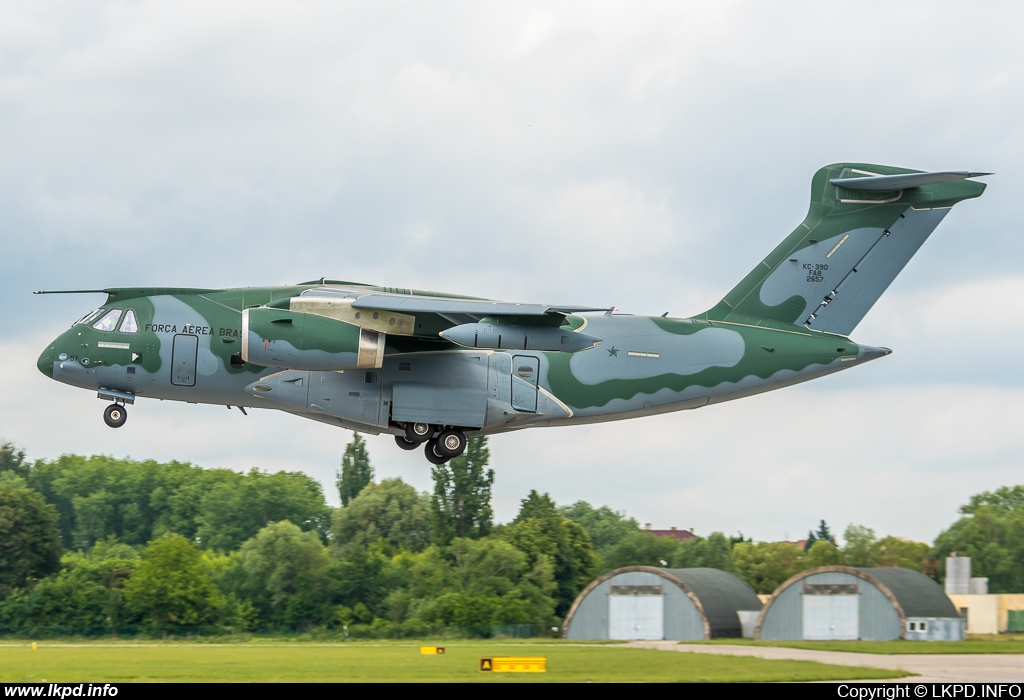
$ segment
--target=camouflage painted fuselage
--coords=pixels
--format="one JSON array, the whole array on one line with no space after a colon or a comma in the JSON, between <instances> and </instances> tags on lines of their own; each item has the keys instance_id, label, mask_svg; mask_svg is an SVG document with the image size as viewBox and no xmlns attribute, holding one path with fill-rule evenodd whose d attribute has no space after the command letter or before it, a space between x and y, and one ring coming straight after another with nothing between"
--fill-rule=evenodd
<instances>
[{"instance_id":1,"label":"camouflage painted fuselage","mask_svg":"<svg viewBox=\"0 0 1024 700\"><path fill-rule=\"evenodd\" d=\"M930 173L862 164L838 164L822 168L813 179L811 207L806 220L709 312L686 319L580 312L580 308L509 304L452 295L323 280L294 286L214 290L176 289L110 289L104 309L63 332L39 357L39 370L59 381L98 392L101 398L132 403L136 397L275 409L363 432L401 434L404 425L418 422L458 428L470 436L530 427L606 421L701 407L810 380L888 354L888 349L857 345L847 336L956 202L981 195L985 185L967 180L969 173ZM510 344L509 337L518 333L521 345Z\"/></svg>"},{"instance_id":2,"label":"camouflage painted fuselage","mask_svg":"<svg viewBox=\"0 0 1024 700\"><path fill-rule=\"evenodd\" d=\"M457 404L449 409L457 416L462 405L481 414L478 421L433 419L440 424L463 425L484 434L530 426L620 419L702 406L801 382L858 364L887 351L856 345L845 338L806 329L745 325L727 322L609 314L567 316L567 325L602 339L604 344L579 353L465 349L444 341L410 336L389 340L381 368L334 371L292 370L241 362L242 309L296 296L320 285L215 291L141 290L114 292L104 309L133 310L139 329L134 333L95 330L90 324L74 325L40 356L39 369L59 381L86 389L178 401L279 409L366 432L399 432L392 419L395 385L420 384L428 395L436 390L439 403L451 392ZM352 291L379 289L349 286Z\"/></svg>"}]
</instances>

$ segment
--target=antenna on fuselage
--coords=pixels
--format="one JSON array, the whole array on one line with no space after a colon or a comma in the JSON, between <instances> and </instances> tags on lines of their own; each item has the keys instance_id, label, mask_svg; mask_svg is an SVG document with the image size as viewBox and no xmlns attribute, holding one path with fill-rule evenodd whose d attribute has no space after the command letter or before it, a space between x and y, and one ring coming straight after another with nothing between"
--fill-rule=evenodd
<instances>
[{"instance_id":1,"label":"antenna on fuselage","mask_svg":"<svg viewBox=\"0 0 1024 700\"><path fill-rule=\"evenodd\" d=\"M108 290L102 289L84 289L80 290L37 290L32 293L38 295L49 294L73 294L96 293L100 293L109 294Z\"/></svg>"}]
</instances>

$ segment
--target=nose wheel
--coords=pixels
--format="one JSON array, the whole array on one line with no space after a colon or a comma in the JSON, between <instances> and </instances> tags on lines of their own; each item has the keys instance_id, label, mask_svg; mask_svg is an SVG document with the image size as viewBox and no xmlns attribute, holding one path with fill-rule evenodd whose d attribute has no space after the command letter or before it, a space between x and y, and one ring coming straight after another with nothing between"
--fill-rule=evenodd
<instances>
[{"instance_id":1,"label":"nose wheel","mask_svg":"<svg viewBox=\"0 0 1024 700\"><path fill-rule=\"evenodd\" d=\"M109 405L104 411L103 416L105 423L112 428L118 428L124 425L127 419L127 412L125 406L121 404L115 403Z\"/></svg>"}]
</instances>

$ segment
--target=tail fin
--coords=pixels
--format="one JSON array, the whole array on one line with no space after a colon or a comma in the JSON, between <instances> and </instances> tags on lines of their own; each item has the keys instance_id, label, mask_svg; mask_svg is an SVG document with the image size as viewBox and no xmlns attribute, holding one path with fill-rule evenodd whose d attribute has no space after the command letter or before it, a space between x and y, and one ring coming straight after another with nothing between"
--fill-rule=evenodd
<instances>
[{"instance_id":1,"label":"tail fin","mask_svg":"<svg viewBox=\"0 0 1024 700\"><path fill-rule=\"evenodd\" d=\"M707 319L748 323L769 320L848 336L949 211L959 201L980 196L986 185L966 179L988 173L952 172L930 173L877 165L842 163L822 167L813 177L810 210L803 223L716 305L707 314Z\"/></svg>"}]
</instances>

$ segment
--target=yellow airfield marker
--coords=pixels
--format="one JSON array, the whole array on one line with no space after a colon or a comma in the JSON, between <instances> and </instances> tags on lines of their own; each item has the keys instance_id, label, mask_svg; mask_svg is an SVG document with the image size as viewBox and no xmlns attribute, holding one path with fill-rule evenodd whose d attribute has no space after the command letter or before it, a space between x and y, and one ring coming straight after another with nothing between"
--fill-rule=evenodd
<instances>
[{"instance_id":1,"label":"yellow airfield marker","mask_svg":"<svg viewBox=\"0 0 1024 700\"><path fill-rule=\"evenodd\" d=\"M32 642L32 649L33 651L37 649L37 642Z\"/></svg>"},{"instance_id":2,"label":"yellow airfield marker","mask_svg":"<svg viewBox=\"0 0 1024 700\"><path fill-rule=\"evenodd\" d=\"M426 655L445 654L445 647L437 646L420 646L420 653Z\"/></svg>"},{"instance_id":3,"label":"yellow airfield marker","mask_svg":"<svg viewBox=\"0 0 1024 700\"><path fill-rule=\"evenodd\" d=\"M480 672L542 673L546 672L546 657L481 657L479 667Z\"/></svg>"}]
</instances>

